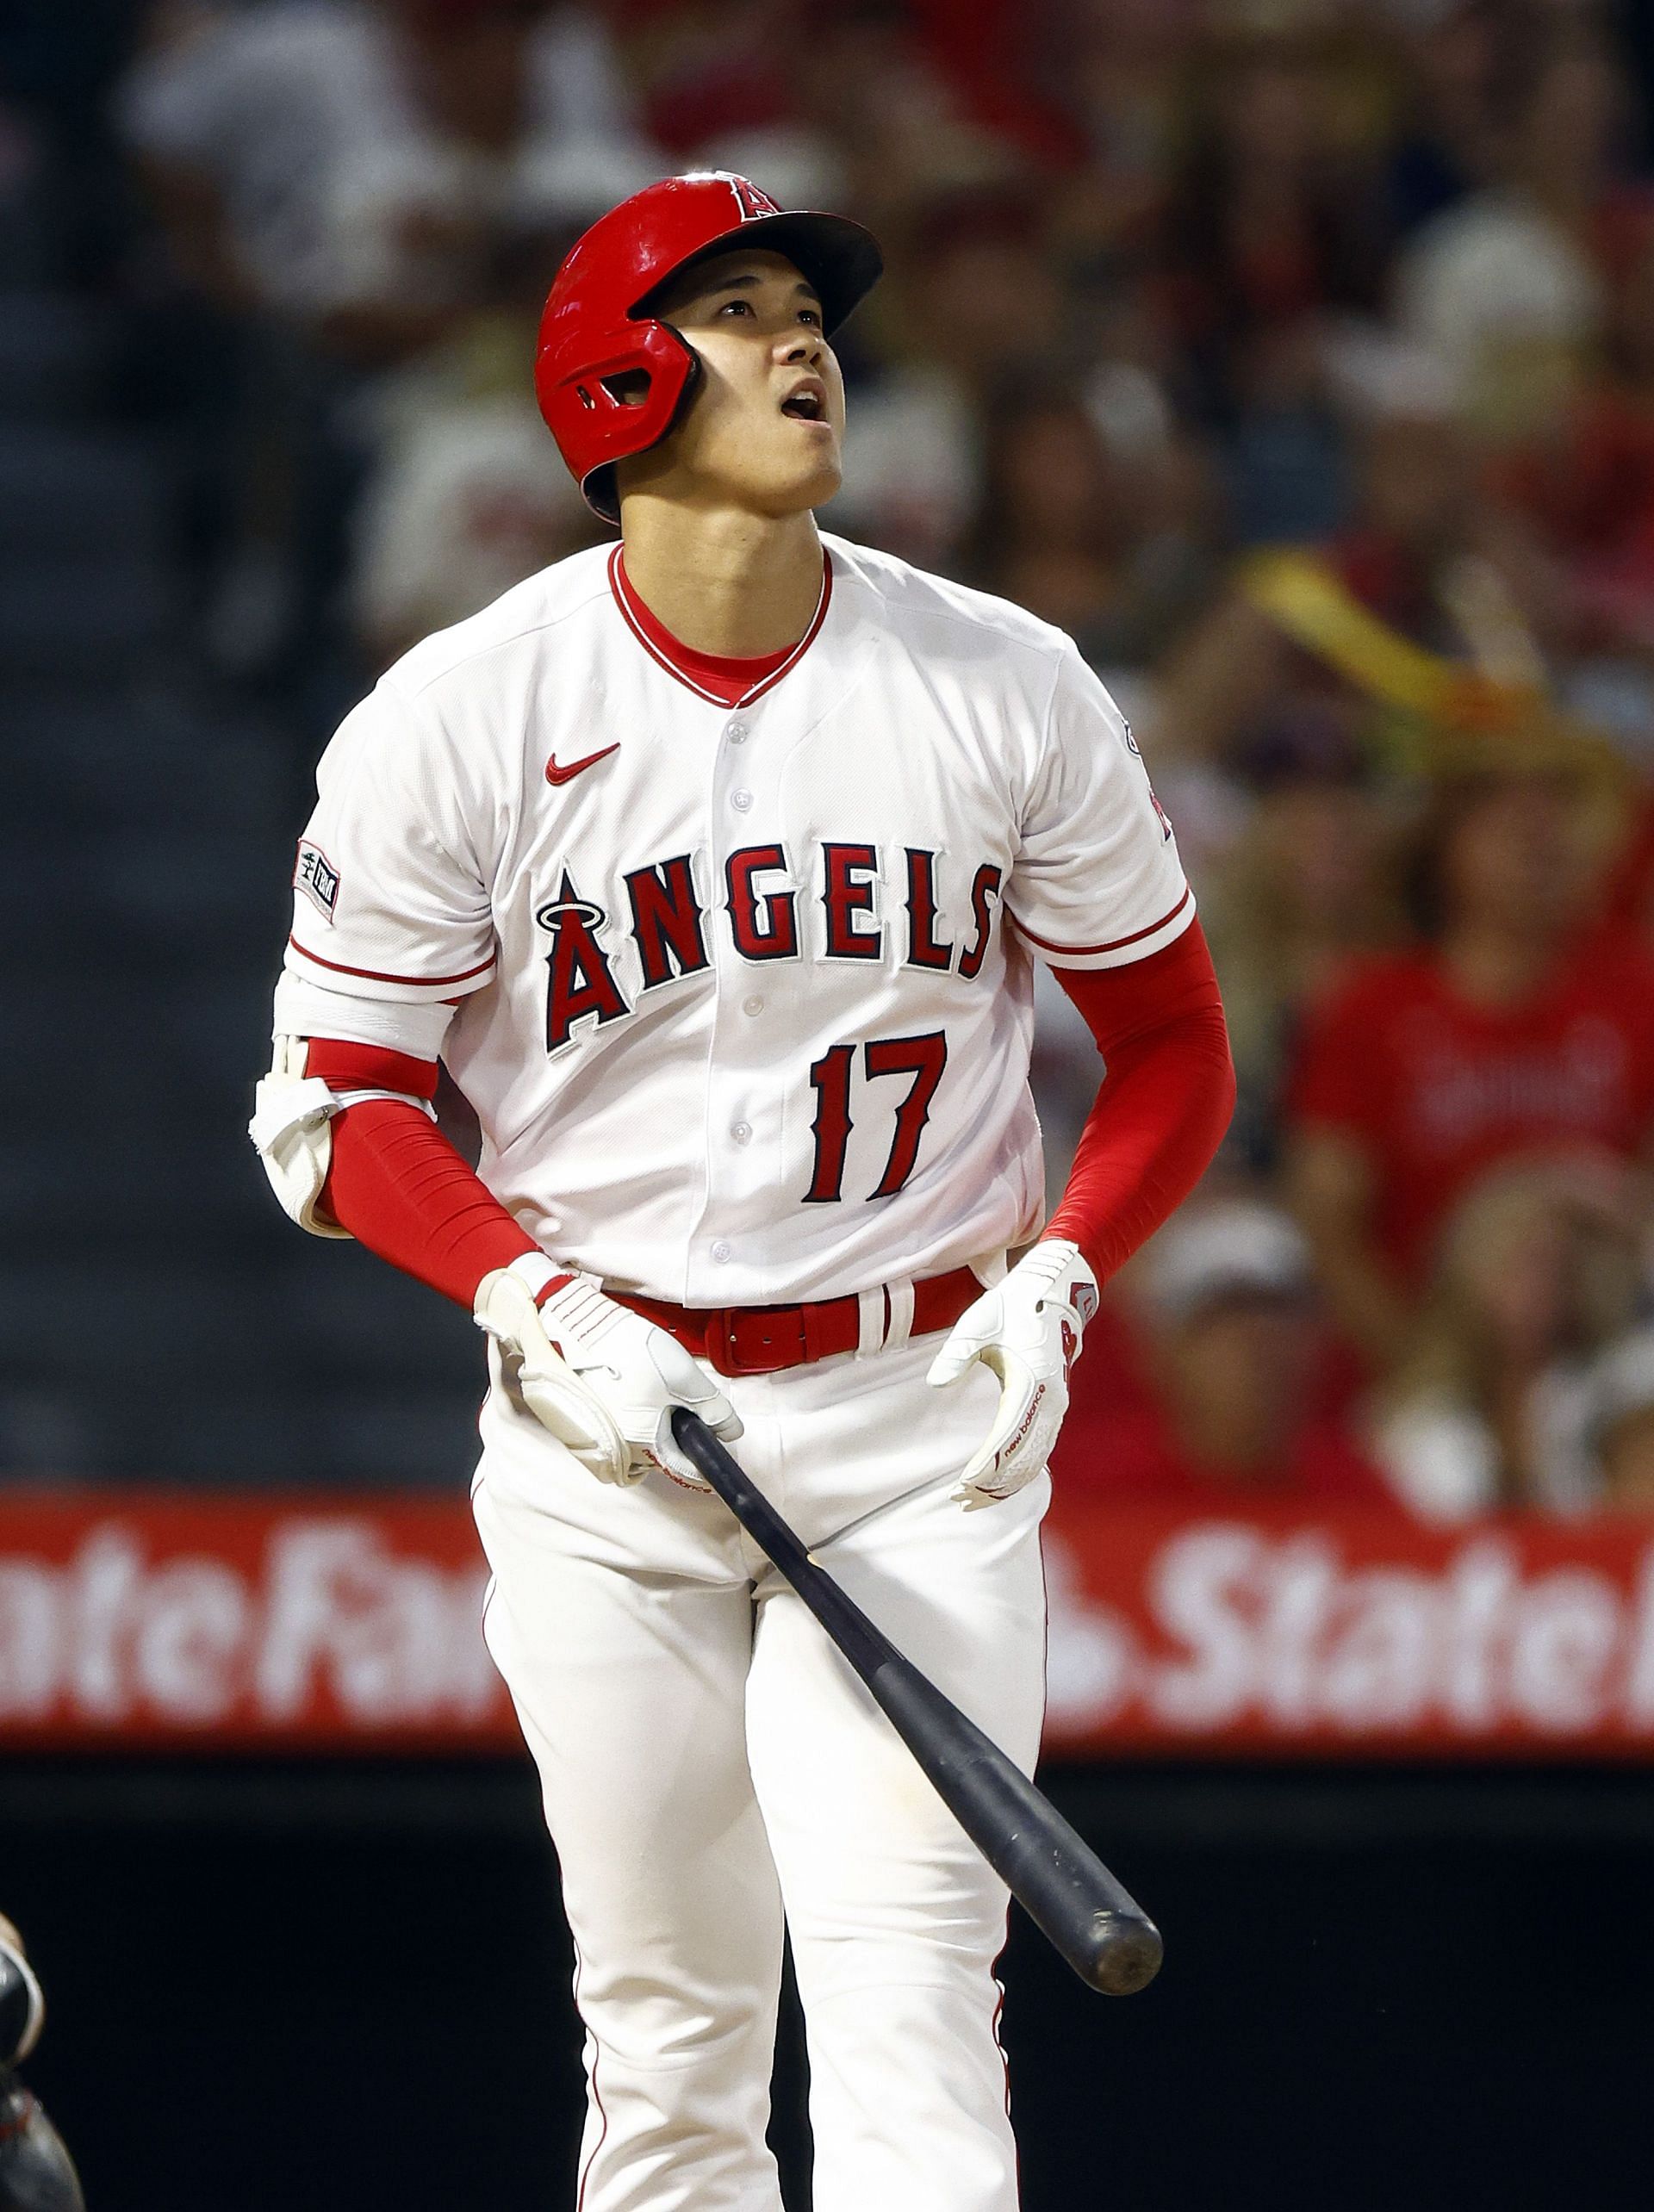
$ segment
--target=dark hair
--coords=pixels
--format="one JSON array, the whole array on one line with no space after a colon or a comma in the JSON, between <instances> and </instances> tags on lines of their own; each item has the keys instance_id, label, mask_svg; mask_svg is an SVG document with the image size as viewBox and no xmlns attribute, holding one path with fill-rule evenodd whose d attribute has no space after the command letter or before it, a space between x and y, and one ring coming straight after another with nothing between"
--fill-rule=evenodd
<instances>
[{"instance_id":1,"label":"dark hair","mask_svg":"<svg viewBox=\"0 0 1654 2212\"><path fill-rule=\"evenodd\" d=\"M1010 447L1026 427L1044 419L1060 418L1081 423L1097 446L1100 457L1106 457L1106 444L1074 383L1054 369L1020 376L992 397L986 411L987 429L983 482L976 512L965 550L965 573L979 583L992 578L1011 537L1012 519L1007 465Z\"/></svg>"},{"instance_id":2,"label":"dark hair","mask_svg":"<svg viewBox=\"0 0 1654 2212\"><path fill-rule=\"evenodd\" d=\"M1446 874L1448 854L1459 831L1485 798L1519 784L1540 782L1562 790L1571 787L1566 770L1559 766L1554 769L1474 770L1442 778L1434 784L1402 860L1401 876L1403 906L1412 927L1427 943L1438 944L1448 922Z\"/></svg>"}]
</instances>

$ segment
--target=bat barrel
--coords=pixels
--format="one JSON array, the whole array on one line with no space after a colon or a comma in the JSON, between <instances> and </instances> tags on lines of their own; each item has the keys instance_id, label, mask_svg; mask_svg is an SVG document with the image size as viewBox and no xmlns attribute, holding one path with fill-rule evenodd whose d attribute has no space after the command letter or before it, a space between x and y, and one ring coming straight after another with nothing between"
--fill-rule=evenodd
<instances>
[{"instance_id":1,"label":"bat barrel","mask_svg":"<svg viewBox=\"0 0 1654 2212\"><path fill-rule=\"evenodd\" d=\"M1004 1753L909 1661L893 1651L868 1680L869 1688L965 1830L1060 1954L1088 1985L1107 1995L1133 1995L1152 1980L1161 1965L1164 1944L1153 1922L1073 1827Z\"/></svg>"}]
</instances>

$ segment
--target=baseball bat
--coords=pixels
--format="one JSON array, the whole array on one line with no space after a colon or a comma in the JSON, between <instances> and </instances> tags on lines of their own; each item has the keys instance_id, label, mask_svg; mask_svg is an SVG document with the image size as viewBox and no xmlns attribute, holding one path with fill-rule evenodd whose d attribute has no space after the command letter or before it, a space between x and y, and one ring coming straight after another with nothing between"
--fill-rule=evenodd
<instances>
[{"instance_id":1,"label":"baseball bat","mask_svg":"<svg viewBox=\"0 0 1654 2212\"><path fill-rule=\"evenodd\" d=\"M861 1679L960 1824L1049 1941L1085 1983L1104 1994L1129 1995L1145 1987L1159 1970L1164 1948L1157 1928L1084 1840L1004 1753L895 1647L806 1550L792 1529L698 1416L681 1407L672 1413L673 1434L687 1457L787 1579Z\"/></svg>"}]
</instances>

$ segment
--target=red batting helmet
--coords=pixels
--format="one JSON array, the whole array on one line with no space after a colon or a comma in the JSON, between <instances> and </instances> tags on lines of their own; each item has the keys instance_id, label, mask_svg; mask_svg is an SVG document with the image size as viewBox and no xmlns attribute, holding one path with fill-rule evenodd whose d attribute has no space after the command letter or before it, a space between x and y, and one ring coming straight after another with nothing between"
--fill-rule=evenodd
<instances>
[{"instance_id":1,"label":"red batting helmet","mask_svg":"<svg viewBox=\"0 0 1654 2212\"><path fill-rule=\"evenodd\" d=\"M816 212L787 212L747 179L722 171L671 177L638 191L599 220L573 246L557 273L542 319L534 375L538 407L593 510L613 524L619 517L612 463L650 449L668 433L687 402L700 368L697 356L680 335L648 312L649 297L668 278L701 258L742 239L780 253L794 263L822 301L824 328L830 336L875 283L883 268L880 249L869 232L847 218ZM632 395L638 371L647 385L641 401Z\"/></svg>"}]
</instances>

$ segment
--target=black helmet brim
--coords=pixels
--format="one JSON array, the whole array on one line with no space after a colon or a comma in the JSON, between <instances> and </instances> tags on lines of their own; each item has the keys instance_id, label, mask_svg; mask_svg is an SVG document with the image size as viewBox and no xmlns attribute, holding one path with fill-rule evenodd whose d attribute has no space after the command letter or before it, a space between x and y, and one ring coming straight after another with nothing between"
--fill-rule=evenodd
<instances>
[{"instance_id":1,"label":"black helmet brim","mask_svg":"<svg viewBox=\"0 0 1654 2212\"><path fill-rule=\"evenodd\" d=\"M687 270L751 244L789 258L814 289L821 302L824 333L830 338L876 283L884 268L882 253L872 233L849 218L815 211L787 211L742 222L681 264L665 282L675 285ZM650 300L658 295L663 286L656 286L631 309L634 315L647 312Z\"/></svg>"}]
</instances>

